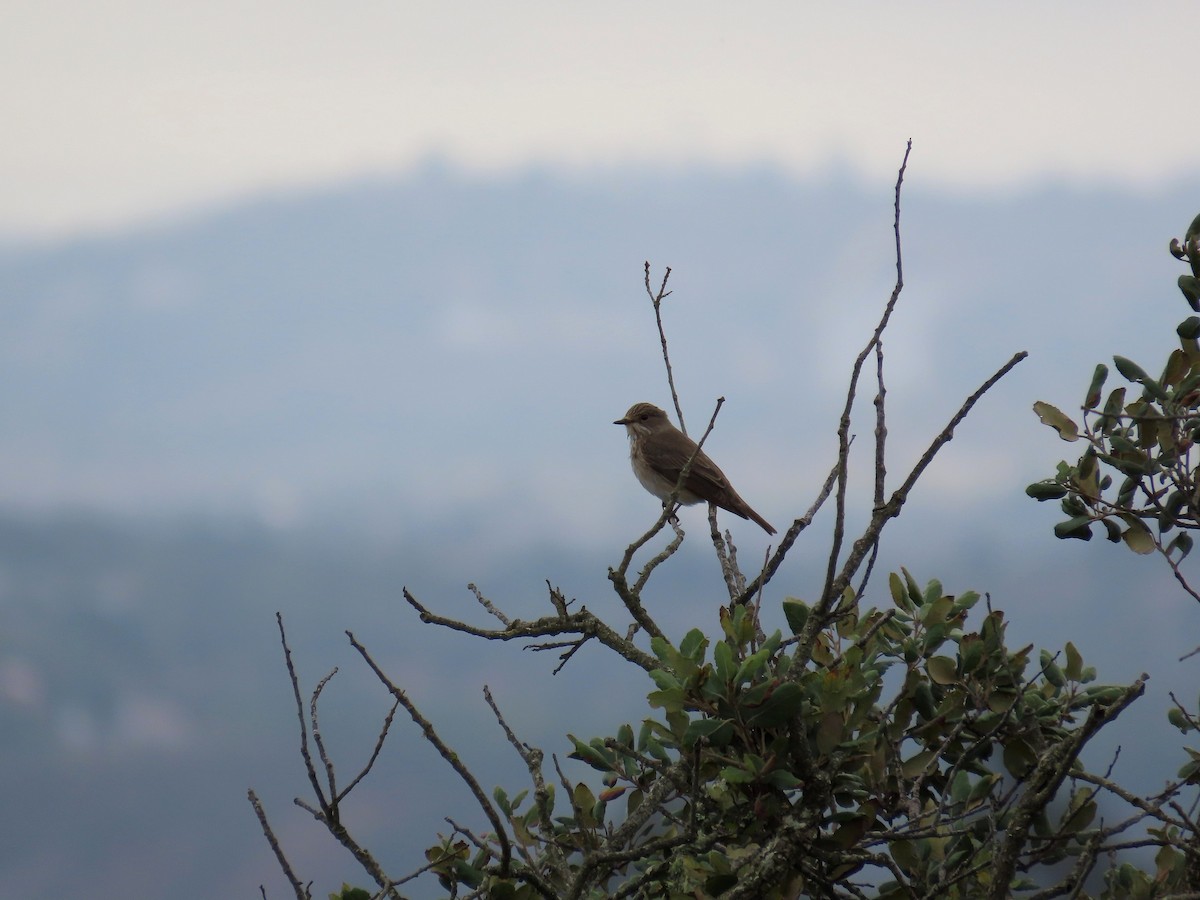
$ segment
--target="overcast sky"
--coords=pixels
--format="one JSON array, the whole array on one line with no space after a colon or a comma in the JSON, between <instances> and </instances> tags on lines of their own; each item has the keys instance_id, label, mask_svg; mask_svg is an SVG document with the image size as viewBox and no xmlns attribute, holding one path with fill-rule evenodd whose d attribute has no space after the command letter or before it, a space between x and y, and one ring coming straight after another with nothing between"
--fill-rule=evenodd
<instances>
[{"instance_id":1,"label":"overcast sky","mask_svg":"<svg viewBox=\"0 0 1200 900\"><path fill-rule=\"evenodd\" d=\"M981 4L862 2L852 4L565 2L445 3L208 0L201 5L142 0L7 0L0 30L0 175L0 233L64 233L222 201L241 193L316 183L404 167L435 154L486 169L534 163L605 167L631 161L774 161L802 174L835 165L890 179L906 138L916 139L926 179L957 187L1003 187L1032 177L1147 183L1194 163L1200 132L1193 115L1194 6L1183 2L1002 3Z\"/></svg>"}]
</instances>

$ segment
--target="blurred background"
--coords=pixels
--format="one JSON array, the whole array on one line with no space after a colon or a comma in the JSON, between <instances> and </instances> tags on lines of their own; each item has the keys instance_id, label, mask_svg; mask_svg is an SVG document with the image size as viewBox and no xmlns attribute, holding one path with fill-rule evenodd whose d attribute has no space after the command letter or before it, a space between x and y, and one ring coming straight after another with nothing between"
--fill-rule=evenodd
<instances>
[{"instance_id":1,"label":"blurred background","mask_svg":"<svg viewBox=\"0 0 1200 900\"><path fill-rule=\"evenodd\" d=\"M889 568L985 592L1011 617L1010 639L1058 650L1071 639L1108 682L1150 671L1152 690L1094 750L1097 766L1121 744L1116 780L1150 791L1185 761L1165 716L1169 689L1194 698L1200 611L1160 563L1107 544L1055 541L1056 509L1027 500L1022 489L1074 452L1030 412L1038 398L1076 410L1095 364L1118 353L1157 368L1186 312L1167 245L1200 210L1196 128L1183 78L1194 49L1184 3L961 6L872 2L814 10L771 4L408 4L15 2L4 7L0 68L0 458L0 894L17 897L247 897L288 893L244 794L255 787L296 867L318 896L366 877L291 799L307 790L274 614L283 612L305 691L336 666L322 722L344 782L368 756L389 699L345 641L352 629L490 787L519 791L528 777L482 702L486 683L520 737L565 757L568 731L586 738L641 715L649 683L589 646L553 679L554 659L423 627L401 597L402 585L439 612L491 624L465 586L471 581L513 617L547 614L546 580L624 628L604 572L657 515L657 503L633 481L618 417L636 400L671 405L642 271L672 269L664 315L688 426L701 431L719 395L727 398L708 448L750 503L781 530L808 508L836 453L835 429L853 360L894 284L893 187L907 138L915 141L901 201L906 289L886 338L893 487L970 392L1019 349L1031 353L960 428L889 532L869 603L885 605ZM398 720L375 772L349 804L346 822L396 875L417 867L448 815L482 828L467 792L406 721ZM699 508L682 514L689 540L650 590L652 612L676 638L695 626L714 632L722 588ZM820 517L765 595L769 623L785 595L811 599L820 587L830 517ZM853 497L869 497L871 392L862 391ZM729 521L748 569L769 545L756 527Z\"/></svg>"}]
</instances>

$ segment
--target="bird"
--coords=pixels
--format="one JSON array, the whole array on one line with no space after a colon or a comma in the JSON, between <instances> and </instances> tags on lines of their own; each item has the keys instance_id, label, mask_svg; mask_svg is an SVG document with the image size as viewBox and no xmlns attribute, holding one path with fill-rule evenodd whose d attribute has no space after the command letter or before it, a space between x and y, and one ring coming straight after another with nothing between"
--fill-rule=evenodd
<instances>
[{"instance_id":1,"label":"bird","mask_svg":"<svg viewBox=\"0 0 1200 900\"><path fill-rule=\"evenodd\" d=\"M624 425L630 442L631 465L635 475L644 488L666 504L675 489L684 466L694 457L688 476L680 487L677 498L679 504L690 505L706 501L747 520L753 520L769 534L775 534L776 530L741 498L722 471L695 442L674 426L664 411L651 403L641 402L630 407L623 418L615 420L613 424Z\"/></svg>"}]
</instances>

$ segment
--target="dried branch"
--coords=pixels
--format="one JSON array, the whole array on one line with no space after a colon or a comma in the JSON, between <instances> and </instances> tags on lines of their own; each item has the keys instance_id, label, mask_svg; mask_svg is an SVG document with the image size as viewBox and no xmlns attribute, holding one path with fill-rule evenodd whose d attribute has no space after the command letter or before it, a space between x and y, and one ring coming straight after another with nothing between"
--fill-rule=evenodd
<instances>
[{"instance_id":1,"label":"dried branch","mask_svg":"<svg viewBox=\"0 0 1200 900\"><path fill-rule=\"evenodd\" d=\"M285 658L285 662L293 692L300 729L301 745L301 754L309 780L322 812L326 814L330 812L329 803L325 797L308 747L308 733L303 700L301 694L298 677L294 665L290 648L287 641L281 613L277 611L276 619Z\"/></svg>"},{"instance_id":2,"label":"dried branch","mask_svg":"<svg viewBox=\"0 0 1200 900\"><path fill-rule=\"evenodd\" d=\"M527 767L534 787L534 806L538 810L539 824L544 834L554 834L553 815L553 797L546 785L542 771L544 752L519 740L502 715L490 691L489 687L485 685L483 689L484 697L509 741ZM566 860L560 848L552 842L547 845L548 859L543 860L539 865L548 865L553 869L556 881L563 882L566 878Z\"/></svg>"},{"instance_id":3,"label":"dried branch","mask_svg":"<svg viewBox=\"0 0 1200 900\"><path fill-rule=\"evenodd\" d=\"M981 397L1014 367L1029 355L1026 351L1019 351L966 399L944 429L938 434L901 485L884 505L875 509L867 527L854 544L839 574L828 586L817 609L824 615L837 602L865 557L875 544L883 527L889 519L898 516L914 485L942 447L952 439L956 428L968 414ZM809 622L815 625L820 617L813 617Z\"/></svg>"},{"instance_id":4,"label":"dried branch","mask_svg":"<svg viewBox=\"0 0 1200 900\"><path fill-rule=\"evenodd\" d=\"M897 278L891 295L869 341L856 358L852 368L851 377L838 429L838 455L837 486L832 543L828 559L825 588L822 593L826 597L831 595L844 535L846 512L846 497L848 486L848 464L849 460L851 412L856 398L858 381L866 358L878 345L891 317L903 287L903 274L900 223L900 202L902 185L912 145L911 138L907 144L895 187L894 215L893 226L895 237Z\"/></svg>"},{"instance_id":5,"label":"dried branch","mask_svg":"<svg viewBox=\"0 0 1200 900\"><path fill-rule=\"evenodd\" d=\"M403 706L421 730L424 736L466 784L492 825L501 849L500 869L499 874L503 877L508 877L511 861L511 844L499 815L474 776L454 751L441 740L431 723L408 698L405 692L392 682L375 661L363 645L357 641L352 632L346 631L352 645L399 704Z\"/></svg>"},{"instance_id":6,"label":"dried branch","mask_svg":"<svg viewBox=\"0 0 1200 900\"><path fill-rule=\"evenodd\" d=\"M666 369L670 391L682 432L686 437L687 431L680 402L677 394L673 377L673 372L670 362L667 341L661 315L661 305L663 300L673 292L665 290L671 273L671 268L667 267L657 293L652 290L650 283L650 264L647 260L644 265L645 288L652 302L659 334L663 358Z\"/></svg>"},{"instance_id":7,"label":"dried branch","mask_svg":"<svg viewBox=\"0 0 1200 900\"><path fill-rule=\"evenodd\" d=\"M319 726L318 711L318 700L324 688L339 670L335 667L331 672L319 681L310 698L309 718L311 723L313 738L318 750L318 754L325 769L330 800L329 809L336 819L337 809L336 799L338 795L334 767L325 747Z\"/></svg>"},{"instance_id":8,"label":"dried branch","mask_svg":"<svg viewBox=\"0 0 1200 900\"><path fill-rule=\"evenodd\" d=\"M485 597L477 586L473 583L469 583L467 587L473 594L482 607L502 623L506 627L511 626L511 620L493 604L490 600Z\"/></svg>"},{"instance_id":9,"label":"dried branch","mask_svg":"<svg viewBox=\"0 0 1200 900\"><path fill-rule=\"evenodd\" d=\"M739 605L747 602L750 597L761 591L774 575L798 537L811 523L815 516L829 496L836 480L840 463L835 463L812 504L803 516L795 520L780 541L779 547L760 573L736 599L735 604Z\"/></svg>"},{"instance_id":10,"label":"dried branch","mask_svg":"<svg viewBox=\"0 0 1200 900\"><path fill-rule=\"evenodd\" d=\"M395 702L386 716L369 759L360 771L340 793L336 795L335 802L340 803L370 772L378 758L389 731L399 704Z\"/></svg>"},{"instance_id":11,"label":"dried branch","mask_svg":"<svg viewBox=\"0 0 1200 900\"><path fill-rule=\"evenodd\" d=\"M301 884L285 855L270 825L262 805L254 790L251 789L246 793L270 846L285 876L292 887L297 900L312 900L311 887L311 882L307 886ZM265 897L265 891L260 885L260 889Z\"/></svg>"},{"instance_id":12,"label":"dried branch","mask_svg":"<svg viewBox=\"0 0 1200 900\"><path fill-rule=\"evenodd\" d=\"M593 638L636 665L649 672L661 665L656 659L619 634L585 608L565 617L559 616L545 617L530 623L514 620L510 627L503 630L485 629L433 613L422 605L405 587L402 594L406 600L419 614L421 621L490 640L508 641L512 640L555 636L567 634L578 634Z\"/></svg>"}]
</instances>

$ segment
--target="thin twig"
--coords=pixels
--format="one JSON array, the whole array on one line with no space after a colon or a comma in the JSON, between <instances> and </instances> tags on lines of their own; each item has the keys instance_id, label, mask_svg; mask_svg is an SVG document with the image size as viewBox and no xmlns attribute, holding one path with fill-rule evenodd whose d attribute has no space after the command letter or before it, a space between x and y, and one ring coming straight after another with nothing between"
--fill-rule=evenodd
<instances>
[{"instance_id":1,"label":"thin twig","mask_svg":"<svg viewBox=\"0 0 1200 900\"><path fill-rule=\"evenodd\" d=\"M334 767L325 747L319 725L318 712L318 700L324 688L339 670L335 667L330 673L320 680L314 690L310 699L309 715L314 741L317 747L319 757L325 769L330 801L329 808L334 819L338 818L338 794Z\"/></svg>"},{"instance_id":2,"label":"thin twig","mask_svg":"<svg viewBox=\"0 0 1200 900\"><path fill-rule=\"evenodd\" d=\"M310 890L311 884L307 887L300 883L284 853L279 842L270 825L263 807L254 790L250 788L247 795L272 850L284 874L292 888L298 900L313 900Z\"/></svg>"},{"instance_id":3,"label":"thin twig","mask_svg":"<svg viewBox=\"0 0 1200 900\"><path fill-rule=\"evenodd\" d=\"M659 661L622 636L585 608L564 618L558 615L546 617L532 622L514 621L510 627L502 630L482 628L434 613L419 602L405 587L402 596L419 614L421 621L490 640L506 641L554 636L574 633L593 637L631 662L649 672L661 666Z\"/></svg>"},{"instance_id":4,"label":"thin twig","mask_svg":"<svg viewBox=\"0 0 1200 900\"><path fill-rule=\"evenodd\" d=\"M778 548L760 573L746 588L734 602L739 605L744 604L752 596L761 591L774 575L801 532L807 528L832 491L839 469L839 464L835 463L812 504L803 516L795 520L781 540Z\"/></svg>"},{"instance_id":5,"label":"thin twig","mask_svg":"<svg viewBox=\"0 0 1200 900\"><path fill-rule=\"evenodd\" d=\"M655 314L670 391L682 432L686 436L687 430L673 377L673 372L670 362L667 341L661 315L661 305L663 300L673 292L665 290L672 270L670 266L666 268L657 295L650 286L650 264L647 260L644 265L645 288L651 300Z\"/></svg>"},{"instance_id":6,"label":"thin twig","mask_svg":"<svg viewBox=\"0 0 1200 900\"><path fill-rule=\"evenodd\" d=\"M473 583L469 583L467 587L474 595L479 603L492 615L507 627L511 625L511 620L488 599L482 593L478 587Z\"/></svg>"},{"instance_id":7,"label":"thin twig","mask_svg":"<svg viewBox=\"0 0 1200 900\"><path fill-rule=\"evenodd\" d=\"M845 526L851 415L857 391L857 387L863 365L867 357L877 345L890 320L903 287L900 221L900 200L904 176L912 146L911 138L907 144L895 187L894 215L893 226L895 234L897 279L890 297L870 339L855 360L838 429L838 468L833 537L827 565L825 588L822 593L823 597L830 597L841 552Z\"/></svg>"},{"instance_id":8,"label":"thin twig","mask_svg":"<svg viewBox=\"0 0 1200 900\"><path fill-rule=\"evenodd\" d=\"M301 747L301 754L309 780L322 812L328 816L331 811L328 801L324 795L308 745L308 733L303 700L301 694L298 677L294 665L290 648L288 644L281 613L277 611L276 620L285 657L285 662L293 692L300 727Z\"/></svg>"},{"instance_id":9,"label":"thin twig","mask_svg":"<svg viewBox=\"0 0 1200 900\"><path fill-rule=\"evenodd\" d=\"M399 706L398 702L394 702L384 721L372 752L367 762L363 768L335 798L338 803L347 796L370 772L378 758L390 729L396 711Z\"/></svg>"}]
</instances>

